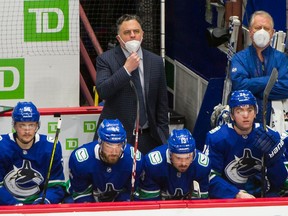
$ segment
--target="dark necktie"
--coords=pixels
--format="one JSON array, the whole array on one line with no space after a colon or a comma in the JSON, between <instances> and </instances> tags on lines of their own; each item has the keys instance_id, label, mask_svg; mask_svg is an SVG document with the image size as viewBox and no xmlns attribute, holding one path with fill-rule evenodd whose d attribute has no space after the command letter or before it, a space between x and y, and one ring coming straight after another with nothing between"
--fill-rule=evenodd
<instances>
[{"instance_id":1,"label":"dark necktie","mask_svg":"<svg viewBox=\"0 0 288 216\"><path fill-rule=\"evenodd\" d=\"M140 120L139 119L140 125L141 128L146 122L147 121L146 112L144 101L143 95L142 88L140 80L139 73L138 69L136 69L136 70L132 72L132 80L134 84L135 85L139 100Z\"/></svg>"}]
</instances>

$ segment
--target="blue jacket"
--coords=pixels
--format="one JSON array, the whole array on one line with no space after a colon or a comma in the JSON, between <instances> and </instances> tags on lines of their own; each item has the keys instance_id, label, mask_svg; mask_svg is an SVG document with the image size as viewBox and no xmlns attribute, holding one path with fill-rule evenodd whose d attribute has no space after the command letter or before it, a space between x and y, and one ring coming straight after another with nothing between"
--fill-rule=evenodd
<instances>
[{"instance_id":1,"label":"blue jacket","mask_svg":"<svg viewBox=\"0 0 288 216\"><path fill-rule=\"evenodd\" d=\"M247 48L239 52L234 55L231 61L231 70L230 72L232 84L232 90L240 90L245 89L251 91L257 99L257 101L259 108L259 115L257 115L257 119L261 122L262 105L263 93L266 85L268 81L273 68L276 68L278 71L278 79L273 88L269 96L269 100L277 100L284 99L288 98L288 59L285 53L283 53L269 46L264 50L262 52L264 59L263 65L257 55L256 50L253 45L252 45ZM270 101L268 108L272 105ZM270 113L268 109L268 113Z\"/></svg>"}]
</instances>

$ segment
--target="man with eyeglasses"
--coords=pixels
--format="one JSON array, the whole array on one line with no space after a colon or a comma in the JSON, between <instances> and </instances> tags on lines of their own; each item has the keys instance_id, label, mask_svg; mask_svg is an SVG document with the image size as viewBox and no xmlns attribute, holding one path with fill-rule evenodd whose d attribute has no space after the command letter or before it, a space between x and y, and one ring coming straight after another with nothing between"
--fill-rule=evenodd
<instances>
[{"instance_id":1,"label":"man with eyeglasses","mask_svg":"<svg viewBox=\"0 0 288 216\"><path fill-rule=\"evenodd\" d=\"M145 156L143 169L144 171L139 184L139 188L136 194L140 200L178 200L201 199L207 199L208 197L210 166L209 158L198 150L197 151L195 141L188 129L174 129L171 133L167 141L167 144L157 147L147 154Z\"/></svg>"},{"instance_id":2,"label":"man with eyeglasses","mask_svg":"<svg viewBox=\"0 0 288 216\"><path fill-rule=\"evenodd\" d=\"M59 203L63 200L65 194L62 151L59 141L56 146L52 168L50 171L50 177L45 189L44 188L50 164L50 160L52 153L54 141L53 138L37 133L40 126L40 114L35 105L31 102L18 102L14 108L12 114L12 124L15 132L3 135L0 136L0 144L1 148L0 159L0 205L46 204ZM45 195L43 197L43 191Z\"/></svg>"},{"instance_id":3,"label":"man with eyeglasses","mask_svg":"<svg viewBox=\"0 0 288 216\"><path fill-rule=\"evenodd\" d=\"M211 161L211 170L209 194L211 198L252 198L259 197L265 193L267 197L276 196L280 196L280 190L284 187L284 183L287 177L287 171L284 164L285 160L283 153L285 152L284 141L280 138L280 134L267 126L267 130L265 131L262 124L254 122L258 109L256 99L250 91L246 90L239 90L232 92L229 104L230 108L230 114L232 122L212 129L207 135L206 140L206 145L204 150L208 155ZM264 164L262 164L262 157L264 157ZM266 171L263 173L263 168Z\"/></svg>"},{"instance_id":4,"label":"man with eyeglasses","mask_svg":"<svg viewBox=\"0 0 288 216\"><path fill-rule=\"evenodd\" d=\"M137 187L139 177L142 170L142 155L138 150L136 153L136 159L134 163L134 149L126 140L126 132L121 122L117 119L104 119L97 130L99 140L85 144L73 151L70 156L69 161L70 178L72 195L75 203L90 202L125 201L129 201L133 192L131 180L135 180L134 187ZM132 179L132 167L136 164L135 179Z\"/></svg>"}]
</instances>

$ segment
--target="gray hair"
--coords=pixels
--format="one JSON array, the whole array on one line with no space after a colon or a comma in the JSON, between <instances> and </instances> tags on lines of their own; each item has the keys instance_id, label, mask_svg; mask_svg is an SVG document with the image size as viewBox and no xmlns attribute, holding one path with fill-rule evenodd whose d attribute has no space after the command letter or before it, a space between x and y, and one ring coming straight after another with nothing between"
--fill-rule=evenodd
<instances>
[{"instance_id":1,"label":"gray hair","mask_svg":"<svg viewBox=\"0 0 288 216\"><path fill-rule=\"evenodd\" d=\"M252 26L254 24L255 18L255 17L259 15L260 16L268 18L271 22L272 28L273 30L274 26L274 22L273 19L271 15L265 11L261 10L257 11L255 11L252 15L250 21L249 26Z\"/></svg>"}]
</instances>

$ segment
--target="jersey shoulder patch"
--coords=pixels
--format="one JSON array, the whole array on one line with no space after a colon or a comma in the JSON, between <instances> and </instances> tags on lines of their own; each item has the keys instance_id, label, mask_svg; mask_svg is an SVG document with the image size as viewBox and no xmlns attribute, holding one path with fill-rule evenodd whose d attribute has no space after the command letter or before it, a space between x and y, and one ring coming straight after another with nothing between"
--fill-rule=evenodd
<instances>
[{"instance_id":1,"label":"jersey shoulder patch","mask_svg":"<svg viewBox=\"0 0 288 216\"><path fill-rule=\"evenodd\" d=\"M139 161L141 160L141 153L137 148L136 155L136 160ZM134 148L132 145L130 148L131 155L130 153L132 159L134 159Z\"/></svg>"},{"instance_id":2,"label":"jersey shoulder patch","mask_svg":"<svg viewBox=\"0 0 288 216\"><path fill-rule=\"evenodd\" d=\"M47 136L46 139L48 142L53 143L54 143L54 138L49 136Z\"/></svg>"},{"instance_id":3,"label":"jersey shoulder patch","mask_svg":"<svg viewBox=\"0 0 288 216\"><path fill-rule=\"evenodd\" d=\"M204 167L207 167L209 163L209 159L208 156L200 152L198 152L198 164Z\"/></svg>"},{"instance_id":4,"label":"jersey shoulder patch","mask_svg":"<svg viewBox=\"0 0 288 216\"><path fill-rule=\"evenodd\" d=\"M75 156L78 162L83 162L87 160L88 160L89 156L89 155L86 148L81 148L75 151Z\"/></svg>"},{"instance_id":5,"label":"jersey shoulder patch","mask_svg":"<svg viewBox=\"0 0 288 216\"><path fill-rule=\"evenodd\" d=\"M156 165L162 163L163 159L161 154L160 151L154 151L148 154L148 156L149 160L152 165Z\"/></svg>"}]
</instances>

